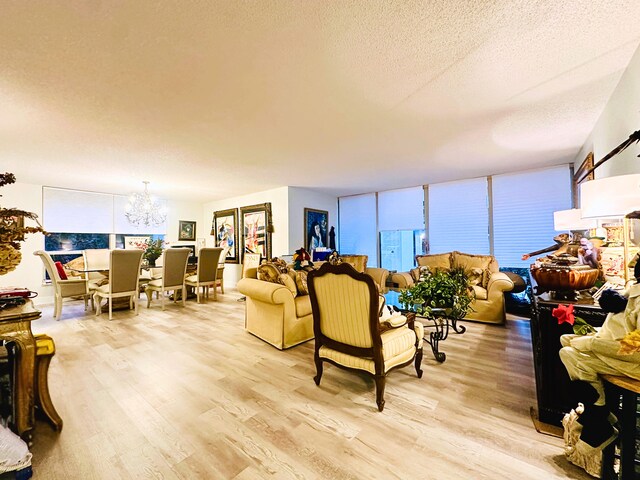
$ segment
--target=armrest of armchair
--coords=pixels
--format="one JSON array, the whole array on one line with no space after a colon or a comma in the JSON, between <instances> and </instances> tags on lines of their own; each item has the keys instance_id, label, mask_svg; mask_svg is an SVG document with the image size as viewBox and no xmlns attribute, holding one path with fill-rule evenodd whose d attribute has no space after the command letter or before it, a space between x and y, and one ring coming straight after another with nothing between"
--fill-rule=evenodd
<instances>
[{"instance_id":1,"label":"armrest of armchair","mask_svg":"<svg viewBox=\"0 0 640 480\"><path fill-rule=\"evenodd\" d=\"M380 293L386 293L386 281L389 274L388 270L383 268L373 268L367 267L365 271L368 275L372 277L376 284L378 285Z\"/></svg>"},{"instance_id":2,"label":"armrest of armchair","mask_svg":"<svg viewBox=\"0 0 640 480\"><path fill-rule=\"evenodd\" d=\"M397 272L392 274L391 275L391 280L394 285L393 289L394 288L400 290L406 289L413 286L414 282L413 278L409 272Z\"/></svg>"},{"instance_id":3,"label":"armrest of armchair","mask_svg":"<svg viewBox=\"0 0 640 480\"><path fill-rule=\"evenodd\" d=\"M489 297L511 291L514 287L514 282L504 273L500 272L496 272L491 274L487 287L487 293L488 297Z\"/></svg>"},{"instance_id":4,"label":"armrest of armchair","mask_svg":"<svg viewBox=\"0 0 640 480\"><path fill-rule=\"evenodd\" d=\"M293 303L294 298L291 292L283 285L264 281L250 278L244 278L238 281L237 286L238 290L244 295L253 299L267 303L278 304L284 304L287 300Z\"/></svg>"}]
</instances>

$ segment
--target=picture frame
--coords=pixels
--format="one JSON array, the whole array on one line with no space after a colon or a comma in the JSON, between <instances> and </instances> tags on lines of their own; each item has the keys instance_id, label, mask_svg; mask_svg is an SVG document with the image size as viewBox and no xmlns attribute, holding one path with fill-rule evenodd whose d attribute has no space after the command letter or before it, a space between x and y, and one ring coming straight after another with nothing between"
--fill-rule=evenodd
<instances>
[{"instance_id":1,"label":"picture frame","mask_svg":"<svg viewBox=\"0 0 640 480\"><path fill-rule=\"evenodd\" d=\"M238 224L238 208L214 211L212 223L211 234L214 238L216 247L229 248L225 261L225 263L235 264L239 263Z\"/></svg>"},{"instance_id":2,"label":"picture frame","mask_svg":"<svg viewBox=\"0 0 640 480\"><path fill-rule=\"evenodd\" d=\"M266 203L262 204L240 207L240 213L242 229L242 256L246 253L253 253L260 254L262 258L271 258L271 233L272 229L271 208L271 203Z\"/></svg>"},{"instance_id":3,"label":"picture frame","mask_svg":"<svg viewBox=\"0 0 640 480\"><path fill-rule=\"evenodd\" d=\"M180 220L179 223L178 241L196 241L196 221L184 221Z\"/></svg>"},{"instance_id":4,"label":"picture frame","mask_svg":"<svg viewBox=\"0 0 640 480\"><path fill-rule=\"evenodd\" d=\"M310 253L317 248L321 247L328 248L328 232L329 228L328 215L328 211L320 210L309 208L304 208L304 244L305 248Z\"/></svg>"},{"instance_id":5,"label":"picture frame","mask_svg":"<svg viewBox=\"0 0 640 480\"><path fill-rule=\"evenodd\" d=\"M593 168L594 164L594 156L593 152L589 152L584 161L580 165L574 172L572 181L573 193L572 197L574 209L580 204L580 184L585 181L589 181L594 180L595 176L592 170L585 178L581 180L581 177L588 171Z\"/></svg>"},{"instance_id":6,"label":"picture frame","mask_svg":"<svg viewBox=\"0 0 640 480\"><path fill-rule=\"evenodd\" d=\"M152 236L124 236L124 249L144 249L144 245L151 241Z\"/></svg>"}]
</instances>

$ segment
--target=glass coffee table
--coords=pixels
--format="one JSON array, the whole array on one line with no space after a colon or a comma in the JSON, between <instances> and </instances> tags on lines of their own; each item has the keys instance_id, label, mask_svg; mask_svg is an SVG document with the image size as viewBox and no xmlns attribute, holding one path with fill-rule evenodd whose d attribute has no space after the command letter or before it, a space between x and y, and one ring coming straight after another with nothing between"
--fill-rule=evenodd
<instances>
[{"instance_id":1,"label":"glass coffee table","mask_svg":"<svg viewBox=\"0 0 640 480\"><path fill-rule=\"evenodd\" d=\"M448 309L442 308L432 308L431 311L433 318L428 317L409 311L401 311L408 319L410 315L414 316L416 320L421 322L425 328L424 341L430 345L435 359L442 364L446 359L446 354L438 349L441 342L445 341L448 337L450 329L457 334L462 334L466 331L466 327L462 325L458 325L458 319L452 318L448 316Z\"/></svg>"}]
</instances>

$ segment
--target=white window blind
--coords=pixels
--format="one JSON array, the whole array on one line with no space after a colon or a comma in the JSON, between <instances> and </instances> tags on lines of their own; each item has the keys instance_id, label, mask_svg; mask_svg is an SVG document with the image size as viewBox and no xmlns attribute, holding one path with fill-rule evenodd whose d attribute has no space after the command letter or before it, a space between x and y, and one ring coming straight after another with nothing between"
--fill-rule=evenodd
<instances>
[{"instance_id":1,"label":"white window blind","mask_svg":"<svg viewBox=\"0 0 640 480\"><path fill-rule=\"evenodd\" d=\"M487 178L473 179L429 185L428 190L429 232L428 230L429 253L440 253L455 250L472 254L490 254L489 235L488 202L488 195Z\"/></svg>"},{"instance_id":2,"label":"white window blind","mask_svg":"<svg viewBox=\"0 0 640 480\"><path fill-rule=\"evenodd\" d=\"M359 195L339 198L339 251L343 254L363 254L368 255L368 259L367 266L373 267L377 266L376 196L372 194Z\"/></svg>"},{"instance_id":3,"label":"white window blind","mask_svg":"<svg viewBox=\"0 0 640 480\"><path fill-rule=\"evenodd\" d=\"M166 221L160 225L155 227L134 226L130 224L125 215L125 208L128 202L128 196L114 195L114 217L113 219L114 229L113 233L120 234L146 234L150 235L155 234L161 235L166 234L167 228ZM158 200L160 206L167 203L162 200Z\"/></svg>"},{"instance_id":4,"label":"white window blind","mask_svg":"<svg viewBox=\"0 0 640 480\"><path fill-rule=\"evenodd\" d=\"M113 195L89 192L43 187L43 227L50 232L73 233L111 233L113 228Z\"/></svg>"},{"instance_id":5,"label":"white window blind","mask_svg":"<svg viewBox=\"0 0 640 480\"><path fill-rule=\"evenodd\" d=\"M492 180L493 199L494 243L494 252L500 267L528 267L532 260L522 261L521 256L526 253L542 249L554 244L553 237L555 236L553 211L571 209L571 181L569 165L555 167L520 173L494 176Z\"/></svg>"},{"instance_id":6,"label":"white window blind","mask_svg":"<svg viewBox=\"0 0 640 480\"><path fill-rule=\"evenodd\" d=\"M424 191L423 187L416 187L402 189L378 192L378 227L380 231L395 230L420 230L424 229Z\"/></svg>"}]
</instances>

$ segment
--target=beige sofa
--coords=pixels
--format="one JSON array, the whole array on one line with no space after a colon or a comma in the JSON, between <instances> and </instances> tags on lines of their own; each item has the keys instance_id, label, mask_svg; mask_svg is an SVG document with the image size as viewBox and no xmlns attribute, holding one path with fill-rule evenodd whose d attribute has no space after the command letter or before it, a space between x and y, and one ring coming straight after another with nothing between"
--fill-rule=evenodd
<instances>
[{"instance_id":1,"label":"beige sofa","mask_svg":"<svg viewBox=\"0 0 640 480\"><path fill-rule=\"evenodd\" d=\"M257 279L257 269L249 269L245 277L238 282L237 287L240 293L246 296L245 329L250 333L281 350L289 348L314 338L313 325L313 320L309 295L299 295L296 290L281 284ZM370 274L382 292L388 275L388 270L375 268L370 269L365 268L365 272ZM318 269L322 262L316 262L314 266Z\"/></svg>"},{"instance_id":2,"label":"beige sofa","mask_svg":"<svg viewBox=\"0 0 640 480\"><path fill-rule=\"evenodd\" d=\"M505 274L499 271L498 263L494 256L486 255L473 255L454 251L449 253L415 256L418 267L411 272L402 272L391 274L392 289L400 291L413 285L419 275L419 267L426 266L431 270L442 269L447 270L455 266L460 266L469 272L476 298L471 305L471 310L464 319L487 323L502 324L506 321L505 310L504 293L513 290L514 282Z\"/></svg>"}]
</instances>

